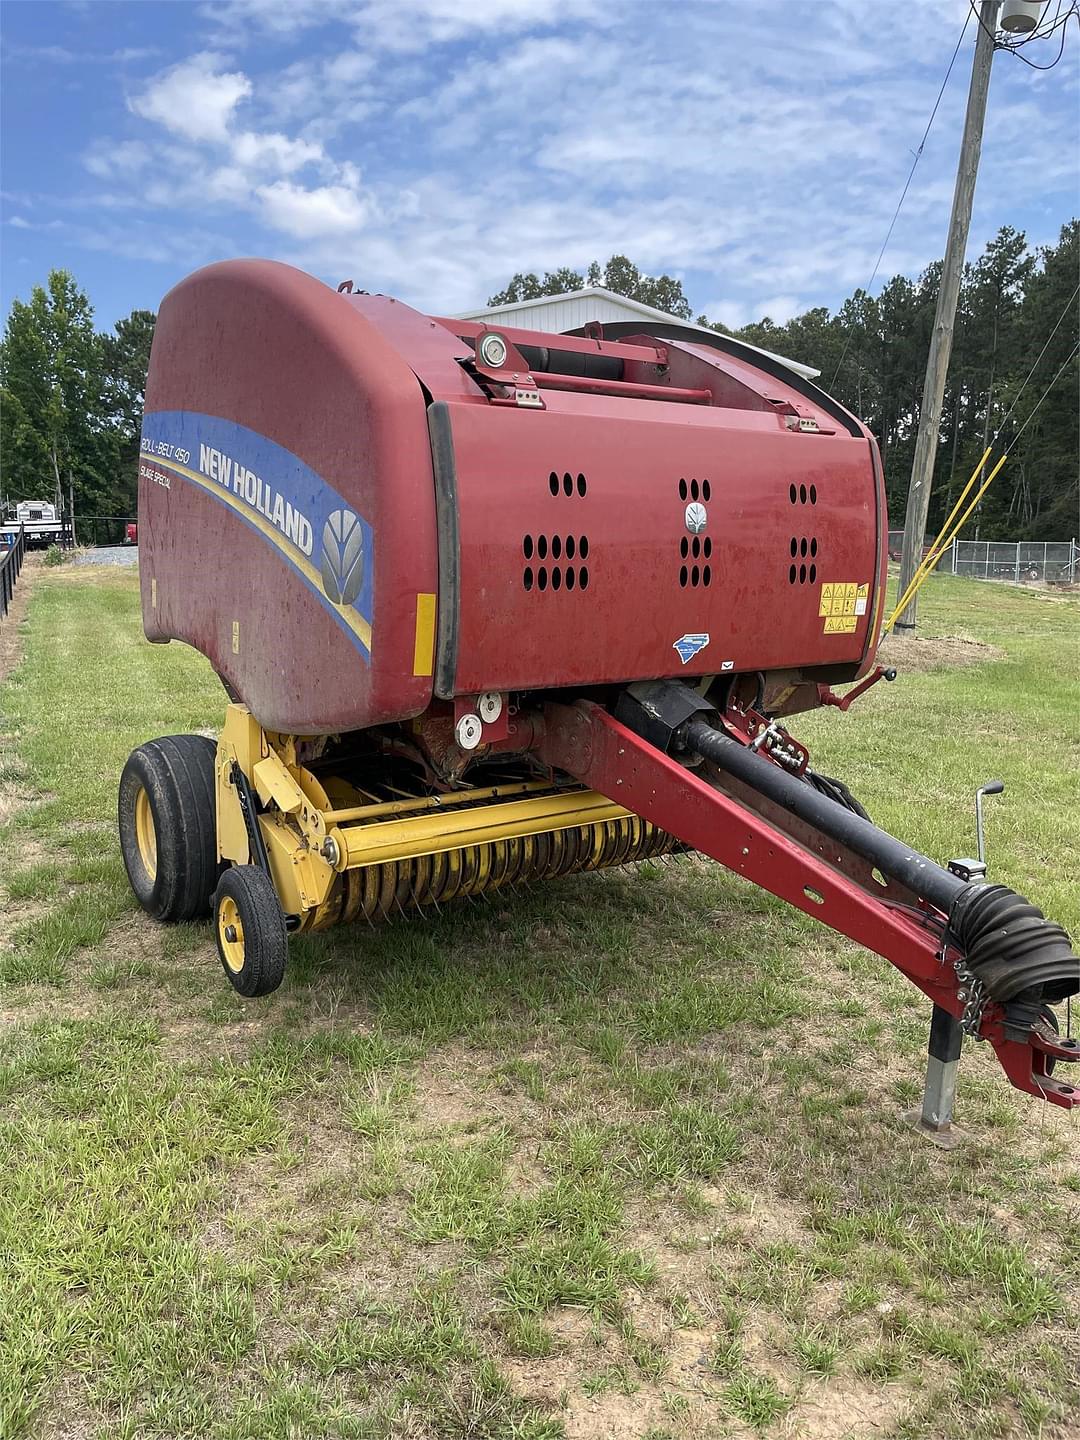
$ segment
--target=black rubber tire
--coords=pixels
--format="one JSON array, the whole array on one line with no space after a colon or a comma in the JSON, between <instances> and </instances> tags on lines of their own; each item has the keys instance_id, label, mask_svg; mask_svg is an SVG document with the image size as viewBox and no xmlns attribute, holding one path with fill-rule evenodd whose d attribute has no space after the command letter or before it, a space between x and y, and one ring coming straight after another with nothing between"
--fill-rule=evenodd
<instances>
[{"instance_id":1,"label":"black rubber tire","mask_svg":"<svg viewBox=\"0 0 1080 1440\"><path fill-rule=\"evenodd\" d=\"M208 915L218 875L215 786L216 743L207 737L190 733L152 740L132 751L122 773L119 790L118 819L121 850L132 890L142 907L159 921L170 922L190 920ZM146 791L155 832L157 859L153 874L148 871L139 846L136 830L136 806L141 791Z\"/></svg>"},{"instance_id":2,"label":"black rubber tire","mask_svg":"<svg viewBox=\"0 0 1080 1440\"><path fill-rule=\"evenodd\" d=\"M242 996L253 998L270 994L280 986L285 973L288 951L288 937L284 915L271 878L259 866L240 865L227 868L220 878L214 898L215 934L219 956L229 981ZM222 902L230 899L238 913L242 931L242 963L238 969L229 963L223 941L221 916Z\"/></svg>"}]
</instances>

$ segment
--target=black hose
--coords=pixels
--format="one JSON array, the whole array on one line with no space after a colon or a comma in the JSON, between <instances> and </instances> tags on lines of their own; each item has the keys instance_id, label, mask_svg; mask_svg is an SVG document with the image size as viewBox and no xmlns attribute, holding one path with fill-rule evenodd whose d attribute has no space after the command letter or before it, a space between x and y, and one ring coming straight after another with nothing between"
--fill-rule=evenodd
<instances>
[{"instance_id":1,"label":"black hose","mask_svg":"<svg viewBox=\"0 0 1080 1440\"><path fill-rule=\"evenodd\" d=\"M624 362L621 357L589 352L559 350L551 347L520 344L516 347L532 373L549 373L606 380L622 380L624 376Z\"/></svg>"},{"instance_id":2,"label":"black hose","mask_svg":"<svg viewBox=\"0 0 1080 1440\"><path fill-rule=\"evenodd\" d=\"M808 767L804 773L805 780L821 793L869 822L870 818L868 813L843 782L835 778L826 776L814 771Z\"/></svg>"},{"instance_id":3,"label":"black hose","mask_svg":"<svg viewBox=\"0 0 1080 1440\"><path fill-rule=\"evenodd\" d=\"M1006 1006L1006 1022L1013 1032L1028 1032L1039 1018L1042 1002L1054 1003L1080 991L1080 964L1067 933L1021 895L1004 886L965 882L894 838L830 794L826 787L800 779L699 719L691 719L683 732L688 747L866 860L948 916L947 938L962 954L989 998Z\"/></svg>"}]
</instances>

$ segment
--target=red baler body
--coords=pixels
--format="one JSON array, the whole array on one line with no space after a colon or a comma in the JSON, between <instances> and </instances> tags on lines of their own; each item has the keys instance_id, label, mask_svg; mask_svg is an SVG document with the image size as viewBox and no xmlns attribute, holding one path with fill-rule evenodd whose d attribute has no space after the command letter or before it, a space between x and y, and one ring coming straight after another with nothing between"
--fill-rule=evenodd
<instances>
[{"instance_id":1,"label":"red baler body","mask_svg":"<svg viewBox=\"0 0 1080 1440\"><path fill-rule=\"evenodd\" d=\"M874 441L861 425L783 366L767 374L744 357L681 341L606 342L505 331L508 340L616 362L623 373L614 385L578 377L540 377L543 409L501 402L468 367L481 326L430 318L386 297L338 294L306 275L274 262L238 260L200 271L173 290L161 306L147 389L140 488L140 537L144 624L151 640L182 639L198 648L265 726L313 734L357 730L418 715L434 697L586 686L661 677L784 671L797 679L843 681L865 669L874 652L887 534L883 486ZM326 543L340 560L342 537L325 529L333 515L359 518L363 590L346 604L325 581ZM706 520L696 533L688 527L687 506L698 502ZM665 399L665 386L698 399Z\"/></svg>"}]
</instances>

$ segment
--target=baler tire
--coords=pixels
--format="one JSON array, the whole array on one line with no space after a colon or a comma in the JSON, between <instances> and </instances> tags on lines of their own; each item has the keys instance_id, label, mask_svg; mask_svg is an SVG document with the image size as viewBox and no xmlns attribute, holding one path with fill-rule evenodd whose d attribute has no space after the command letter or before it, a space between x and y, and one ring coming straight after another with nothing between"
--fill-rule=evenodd
<instances>
[{"instance_id":1,"label":"baler tire","mask_svg":"<svg viewBox=\"0 0 1080 1440\"><path fill-rule=\"evenodd\" d=\"M245 999L269 995L279 987L284 977L288 952L288 937L285 918L271 878L257 865L235 865L223 872L214 896L215 934L219 956L230 983Z\"/></svg>"},{"instance_id":2,"label":"baler tire","mask_svg":"<svg viewBox=\"0 0 1080 1440\"><path fill-rule=\"evenodd\" d=\"M189 921L209 914L218 873L215 786L216 743L203 735L185 734L151 740L132 752L121 775L118 802L118 821L122 856L132 889L141 906L157 920L167 922Z\"/></svg>"}]
</instances>

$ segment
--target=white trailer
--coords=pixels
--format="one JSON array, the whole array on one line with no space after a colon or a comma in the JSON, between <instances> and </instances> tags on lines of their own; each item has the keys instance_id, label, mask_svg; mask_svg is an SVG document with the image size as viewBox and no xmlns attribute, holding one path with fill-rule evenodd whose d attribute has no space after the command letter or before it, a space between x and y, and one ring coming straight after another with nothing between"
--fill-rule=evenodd
<instances>
[{"instance_id":1,"label":"white trailer","mask_svg":"<svg viewBox=\"0 0 1080 1440\"><path fill-rule=\"evenodd\" d=\"M21 526L24 531L27 545L38 547L53 544L64 545L69 541L69 526L63 519L54 503L38 500L28 500L15 503L1 524L6 533L16 534Z\"/></svg>"}]
</instances>

